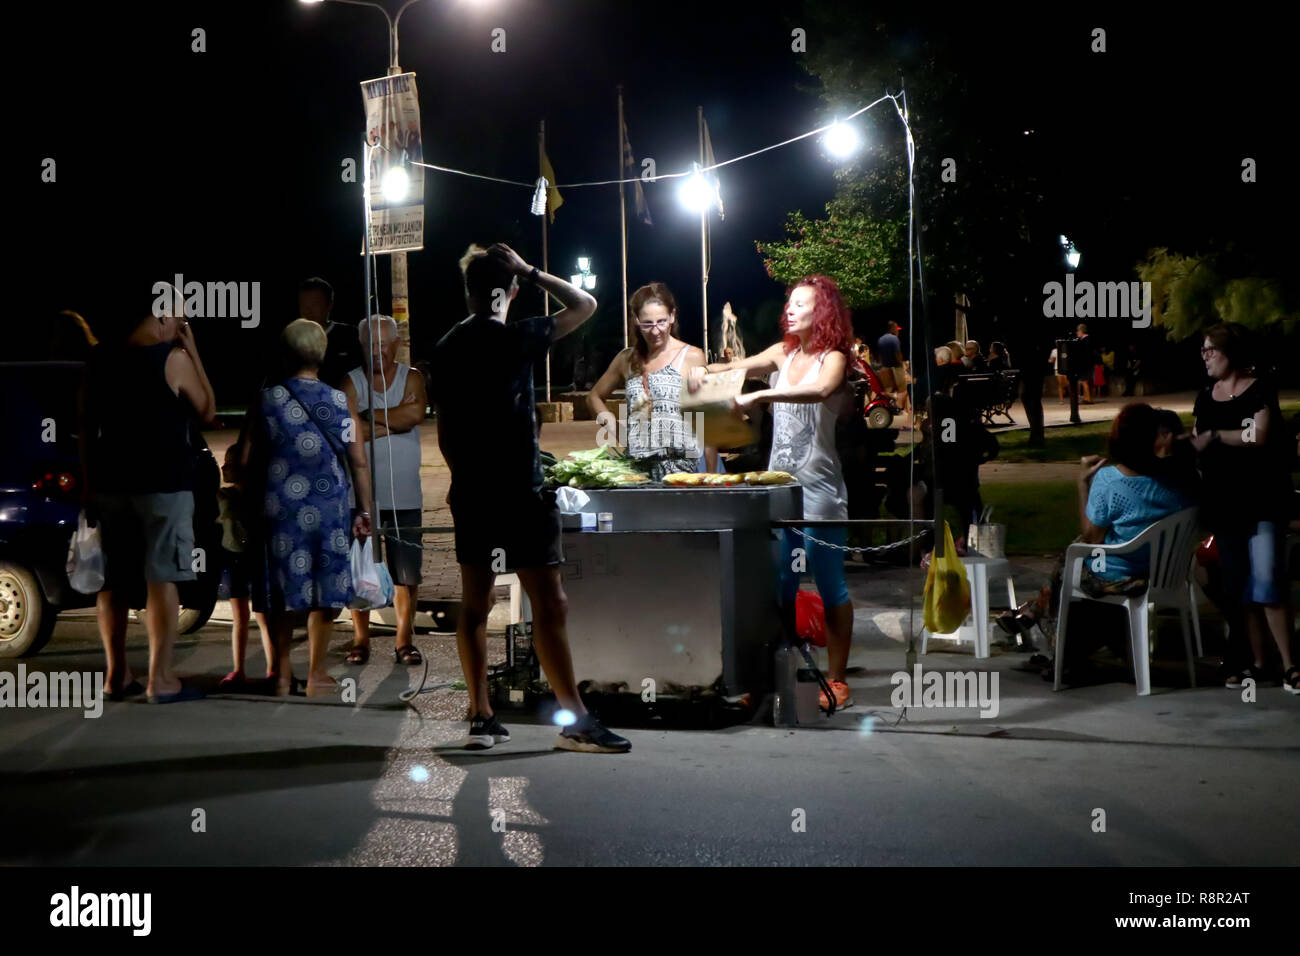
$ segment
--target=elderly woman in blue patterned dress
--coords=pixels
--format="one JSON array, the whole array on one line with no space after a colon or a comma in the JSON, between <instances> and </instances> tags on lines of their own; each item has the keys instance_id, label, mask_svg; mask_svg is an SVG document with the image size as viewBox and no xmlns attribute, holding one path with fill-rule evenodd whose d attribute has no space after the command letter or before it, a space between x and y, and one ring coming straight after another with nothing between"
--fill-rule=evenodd
<instances>
[{"instance_id":1,"label":"elderly woman in blue patterned dress","mask_svg":"<svg viewBox=\"0 0 1300 956\"><path fill-rule=\"evenodd\" d=\"M653 480L660 480L667 473L698 471L699 442L681 413L680 400L682 383L692 368L704 366L704 352L676 338L676 301L665 284L654 282L637 289L629 302L636 344L621 351L589 393L588 402L594 418L610 411L605 404L618 386L625 387L627 427L626 443L629 455L641 461ZM706 448L704 452L710 473L716 468L716 449Z\"/></svg>"},{"instance_id":2,"label":"elderly woman in blue patterned dress","mask_svg":"<svg viewBox=\"0 0 1300 956\"><path fill-rule=\"evenodd\" d=\"M280 383L262 391L253 440L244 457L253 459L245 474L266 476L260 493L264 504L252 599L256 610L267 612L275 642L277 693L288 694L294 685L288 651L295 619L306 613L310 655L306 696L327 696L337 692L337 682L326 673L326 657L333 621L355 596L348 557L353 533L360 539L371 533L369 514L363 511L351 520L349 466L356 483L357 501L371 501L371 484L367 458L356 435L356 413L345 394L322 383L317 376L328 342L320 325L302 318L287 325L282 337L286 368L297 369Z\"/></svg>"}]
</instances>

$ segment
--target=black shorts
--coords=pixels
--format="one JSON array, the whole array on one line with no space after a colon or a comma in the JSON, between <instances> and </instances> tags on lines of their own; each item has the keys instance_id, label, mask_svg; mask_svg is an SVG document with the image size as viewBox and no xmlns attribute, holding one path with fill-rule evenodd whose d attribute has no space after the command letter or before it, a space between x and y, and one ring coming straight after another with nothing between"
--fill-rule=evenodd
<instances>
[{"instance_id":1,"label":"black shorts","mask_svg":"<svg viewBox=\"0 0 1300 956\"><path fill-rule=\"evenodd\" d=\"M459 564L491 567L498 572L563 564L561 520L554 491L544 490L515 497L467 498L452 503L456 556Z\"/></svg>"}]
</instances>

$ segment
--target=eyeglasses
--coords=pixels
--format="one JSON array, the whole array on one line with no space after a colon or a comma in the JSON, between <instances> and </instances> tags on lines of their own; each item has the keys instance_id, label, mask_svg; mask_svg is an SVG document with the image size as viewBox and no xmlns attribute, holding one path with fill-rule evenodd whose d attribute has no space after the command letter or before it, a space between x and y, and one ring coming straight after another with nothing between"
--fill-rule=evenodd
<instances>
[{"instance_id":1,"label":"eyeglasses","mask_svg":"<svg viewBox=\"0 0 1300 956\"><path fill-rule=\"evenodd\" d=\"M1217 353L1221 351L1218 347L1203 347L1200 351L1201 356L1204 357L1211 354Z\"/></svg>"},{"instance_id":2,"label":"eyeglasses","mask_svg":"<svg viewBox=\"0 0 1300 956\"><path fill-rule=\"evenodd\" d=\"M650 322L637 321L637 327L644 331L650 331L656 329L667 329L670 325L672 320L666 319L663 319Z\"/></svg>"}]
</instances>

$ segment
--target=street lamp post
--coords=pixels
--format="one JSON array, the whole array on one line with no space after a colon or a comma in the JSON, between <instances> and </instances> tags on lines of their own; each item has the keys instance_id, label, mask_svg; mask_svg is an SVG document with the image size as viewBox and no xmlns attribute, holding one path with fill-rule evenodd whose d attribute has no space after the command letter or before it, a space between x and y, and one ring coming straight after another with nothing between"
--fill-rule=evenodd
<instances>
[{"instance_id":1,"label":"street lamp post","mask_svg":"<svg viewBox=\"0 0 1300 956\"><path fill-rule=\"evenodd\" d=\"M570 275L570 281L574 286L590 291L595 291L597 284L597 275L591 272L591 258L583 256L578 258L577 263L578 272ZM548 349L547 356L546 377L547 403L551 401L550 386L550 352Z\"/></svg>"},{"instance_id":2,"label":"street lamp post","mask_svg":"<svg viewBox=\"0 0 1300 956\"><path fill-rule=\"evenodd\" d=\"M410 365L410 338L407 257L406 252L391 252L391 313L398 326L399 336L398 362ZM389 31L389 76L397 75L402 72L398 62L399 48L398 26L403 13L411 6L421 0L406 0L395 15L390 15L385 7L369 0L328 0L330 2L369 7L379 10L384 15ZM299 0L306 4L321 3L325 0ZM366 295L370 296L370 290L367 286ZM365 228L370 229L368 221Z\"/></svg>"},{"instance_id":3,"label":"street lamp post","mask_svg":"<svg viewBox=\"0 0 1300 956\"><path fill-rule=\"evenodd\" d=\"M1079 374L1076 360L1082 350L1077 348L1072 348L1067 356L1067 377L1070 390L1070 423L1075 424L1082 424L1078 406L1078 398ZM1064 251L1065 262L1068 269L1075 270L1081 260L1081 256L1074 244L1065 235L1061 235L1058 242ZM1085 375L1091 375L1091 367L1084 370Z\"/></svg>"}]
</instances>

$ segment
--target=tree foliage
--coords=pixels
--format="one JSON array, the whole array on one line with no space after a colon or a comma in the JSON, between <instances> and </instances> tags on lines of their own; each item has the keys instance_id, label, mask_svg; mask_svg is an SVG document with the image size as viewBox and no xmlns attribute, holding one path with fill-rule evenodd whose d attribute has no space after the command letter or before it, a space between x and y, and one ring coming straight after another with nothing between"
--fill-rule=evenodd
<instances>
[{"instance_id":1,"label":"tree foliage","mask_svg":"<svg viewBox=\"0 0 1300 956\"><path fill-rule=\"evenodd\" d=\"M755 243L763 256L768 274L788 287L804 276L815 274L831 275L835 278L849 308L858 308L905 294L907 272L905 223L875 220L862 211L835 211L835 202L827 204L827 219L813 220L796 211L788 217L786 228L791 238L781 242Z\"/></svg>"},{"instance_id":2,"label":"tree foliage","mask_svg":"<svg viewBox=\"0 0 1300 956\"><path fill-rule=\"evenodd\" d=\"M1254 331L1276 326L1284 334L1291 334L1300 323L1300 308L1294 284L1272 273L1275 264L1230 246L1221 252L1198 255L1181 254L1162 248L1154 250L1136 267L1140 280L1151 283L1153 323L1163 327L1168 338L1180 341L1199 334L1209 325L1219 321L1234 322Z\"/></svg>"}]
</instances>

